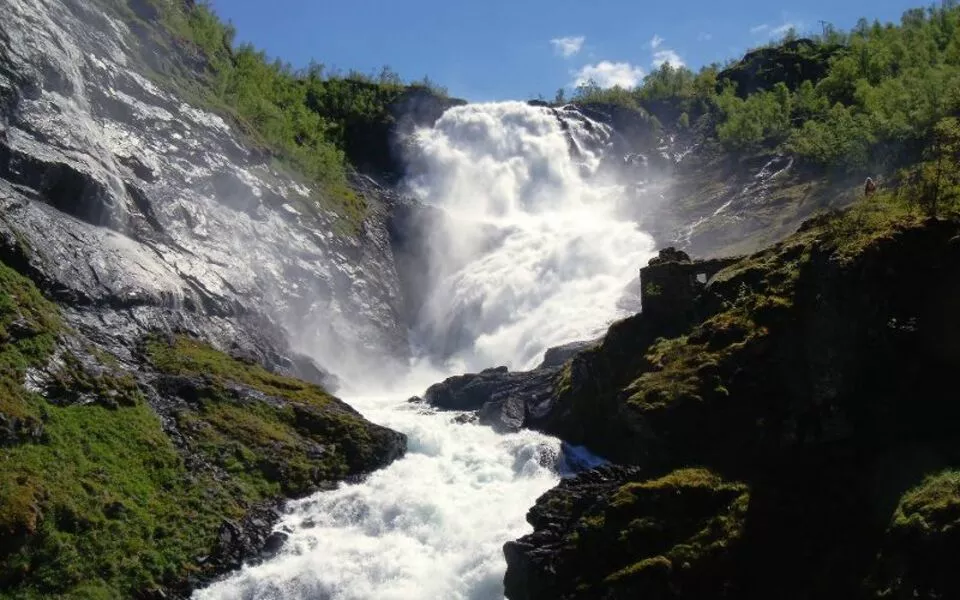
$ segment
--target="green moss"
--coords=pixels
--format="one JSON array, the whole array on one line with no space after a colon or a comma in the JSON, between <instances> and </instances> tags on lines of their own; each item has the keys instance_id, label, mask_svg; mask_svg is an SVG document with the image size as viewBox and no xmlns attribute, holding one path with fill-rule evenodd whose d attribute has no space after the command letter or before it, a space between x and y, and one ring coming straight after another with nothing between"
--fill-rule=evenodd
<instances>
[{"instance_id":1,"label":"green moss","mask_svg":"<svg viewBox=\"0 0 960 600\"><path fill-rule=\"evenodd\" d=\"M186 434L188 445L235 478L246 495L258 498L280 494L297 495L305 493L321 482L340 479L350 473L368 468L372 461L373 445L368 424L357 414L316 385L271 373L259 365L242 362L195 340L180 335L171 343L158 339L148 340L147 351L151 361L160 371L171 375L200 376L196 401L191 409L176 413L178 428ZM264 401L257 393L286 402Z\"/></svg>"},{"instance_id":2,"label":"green moss","mask_svg":"<svg viewBox=\"0 0 960 600\"><path fill-rule=\"evenodd\" d=\"M881 240L887 239L906 228L918 225L924 217L918 205L898 196L893 190L879 193L854 205L848 210L840 213L827 221L824 228L829 240L834 246L837 259L846 263L852 262L866 250Z\"/></svg>"},{"instance_id":3,"label":"green moss","mask_svg":"<svg viewBox=\"0 0 960 600\"><path fill-rule=\"evenodd\" d=\"M878 558L875 574L867 581L876 597L891 598L926 597L935 598L955 598L960 594L960 584L957 580L955 568L956 558L960 552L960 471L948 470L928 477L918 486L904 493L890 521L882 552Z\"/></svg>"},{"instance_id":4,"label":"green moss","mask_svg":"<svg viewBox=\"0 0 960 600\"><path fill-rule=\"evenodd\" d=\"M3 527L15 546L0 567L0 580L18 590L9 597L87 597L91 589L99 589L109 597L129 597L136 592L183 579L197 556L208 553L215 542L216 531L224 516L243 514L243 507L210 478L190 476L152 409L142 403L113 410L96 405L58 407L45 405L45 433L42 443L20 445L4 450L0 470L0 506L4 508Z\"/></svg>"},{"instance_id":5,"label":"green moss","mask_svg":"<svg viewBox=\"0 0 960 600\"><path fill-rule=\"evenodd\" d=\"M572 389L572 371L571 362L567 361L561 368L556 380L555 386L556 392L558 396L564 396L570 393Z\"/></svg>"},{"instance_id":6,"label":"green moss","mask_svg":"<svg viewBox=\"0 0 960 600\"><path fill-rule=\"evenodd\" d=\"M239 383L256 389L266 394L318 407L325 407L333 399L320 386L269 372L260 365L237 360L203 342L184 336L177 336L172 344L159 338L153 338L147 341L147 352L151 361L158 370L171 375L204 375L214 383L221 386L231 383Z\"/></svg>"},{"instance_id":7,"label":"green moss","mask_svg":"<svg viewBox=\"0 0 960 600\"><path fill-rule=\"evenodd\" d=\"M960 535L960 471L948 471L926 478L923 484L905 494L895 512L891 525L891 531L901 535L916 535L922 537L948 535Z\"/></svg>"},{"instance_id":8,"label":"green moss","mask_svg":"<svg viewBox=\"0 0 960 600\"><path fill-rule=\"evenodd\" d=\"M588 562L583 566L585 579L592 581L594 596L603 597L605 587L627 585L636 590L667 578L676 578L672 586L682 590L684 576L707 576L721 568L742 536L750 497L746 484L726 480L714 472L699 467L674 471L660 478L626 483L608 495L598 497L597 501L584 512L563 544Z\"/></svg>"},{"instance_id":9,"label":"green moss","mask_svg":"<svg viewBox=\"0 0 960 600\"><path fill-rule=\"evenodd\" d=\"M72 354L65 355L55 377L59 387L97 399L96 404L57 406L22 387L27 368L45 366L52 354L61 325L56 307L45 299L30 281L0 263L0 416L7 425L26 422L30 436L17 436L0 450L0 559L0 598L126 598L167 581L182 579L196 556L210 550L222 514L237 514L241 508L210 480L190 477L153 411L142 402L142 396L130 375L89 375Z\"/></svg>"},{"instance_id":10,"label":"green moss","mask_svg":"<svg viewBox=\"0 0 960 600\"><path fill-rule=\"evenodd\" d=\"M28 369L42 366L53 350L57 335L60 329L60 319L55 306L44 298L30 281L0 262L0 434L6 429L8 435L18 435L36 427L40 422L40 414L22 386Z\"/></svg>"},{"instance_id":11,"label":"green moss","mask_svg":"<svg viewBox=\"0 0 960 600\"><path fill-rule=\"evenodd\" d=\"M606 583L613 583L628 579L634 579L644 577L648 577L652 575L668 574L673 569L673 565L670 559L664 556L658 556L650 558L644 559L610 575L605 580Z\"/></svg>"},{"instance_id":12,"label":"green moss","mask_svg":"<svg viewBox=\"0 0 960 600\"><path fill-rule=\"evenodd\" d=\"M115 358L101 351L96 354L102 357L111 365L93 372L84 367L79 358L71 353L64 353L57 368L51 370L51 379L46 390L49 396L55 399L71 401L84 397L96 400L109 407L126 406L133 406L143 401L144 397L135 378L130 373L120 371Z\"/></svg>"}]
</instances>

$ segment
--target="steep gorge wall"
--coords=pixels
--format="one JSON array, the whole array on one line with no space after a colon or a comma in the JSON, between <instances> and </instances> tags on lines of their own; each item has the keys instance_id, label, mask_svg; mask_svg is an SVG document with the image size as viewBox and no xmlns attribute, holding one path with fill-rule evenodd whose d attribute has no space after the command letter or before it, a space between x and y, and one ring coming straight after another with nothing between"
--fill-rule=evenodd
<instances>
[{"instance_id":1,"label":"steep gorge wall","mask_svg":"<svg viewBox=\"0 0 960 600\"><path fill-rule=\"evenodd\" d=\"M572 478L541 497L527 516L535 532L506 546L508 598L666 598L953 597L959 588L947 556L956 556L956 468L960 461L954 428L959 411L948 390L960 360L956 339L960 322L951 307L957 302L958 226L956 219L896 222L877 231L851 217L834 215L813 220L785 242L729 265L700 288L682 274L697 271L682 255L666 253L646 270L671 269L681 277L672 283L648 277L644 284L663 283L662 289L646 291L663 301L614 325L600 343L579 353L546 384L548 396L527 401L552 410L533 425L594 450L620 464Z\"/></svg>"},{"instance_id":2,"label":"steep gorge wall","mask_svg":"<svg viewBox=\"0 0 960 600\"><path fill-rule=\"evenodd\" d=\"M405 452L405 436L371 423L329 393L339 376L376 362L385 372L406 362L408 350L402 296L386 222L396 197L367 177L355 176L352 183L370 209L358 232L348 232L320 189L293 173L246 136L235 123L190 102L170 77L203 68L195 56L173 44L161 55L153 39L165 33L148 20L118 18L106 5L78 0L13 0L5 2L0 30L0 454L0 588L21 597L182 597L197 585L252 558L275 551L283 539L270 535L283 498L301 496L382 467Z\"/></svg>"},{"instance_id":3,"label":"steep gorge wall","mask_svg":"<svg viewBox=\"0 0 960 600\"><path fill-rule=\"evenodd\" d=\"M0 165L6 257L24 264L68 306L71 320L97 328L99 323L112 322L107 335L124 336L159 325L189 328L226 347L230 339L262 352L283 345L284 330L330 341L326 348L307 348L314 356L369 361L387 356L403 360L407 348L400 318L403 301L384 224L386 210L378 187L365 187L371 215L357 236L339 234L338 215L325 208L321 191L294 176L251 145L225 119L193 106L146 76L138 48L146 34L92 3L19 0L8 3L0 48L3 132L0 136ZM190 56L175 54L164 59L190 66ZM323 365L333 371L350 363Z\"/></svg>"}]
</instances>

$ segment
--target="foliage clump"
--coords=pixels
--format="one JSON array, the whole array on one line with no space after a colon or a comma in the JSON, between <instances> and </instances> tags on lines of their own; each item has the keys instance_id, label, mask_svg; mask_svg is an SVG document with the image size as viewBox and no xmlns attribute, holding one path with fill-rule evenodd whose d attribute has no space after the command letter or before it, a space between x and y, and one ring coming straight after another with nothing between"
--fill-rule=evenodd
<instances>
[{"instance_id":1,"label":"foliage clump","mask_svg":"<svg viewBox=\"0 0 960 600\"><path fill-rule=\"evenodd\" d=\"M844 171L878 170L911 165L931 146L943 146L944 121L960 111L960 8L954 3L905 11L898 25L862 20L847 34L827 26L823 34L800 40L796 31L789 32L781 42L748 54L743 60L724 67L714 63L697 72L665 63L633 89L618 87L602 90L594 81L582 84L572 98L580 102L607 102L647 110L665 124L677 123L679 129L695 128L724 150L748 153L777 150L788 151L812 163ZM949 171L956 172L956 161L952 162ZM940 162L941 177L947 167Z\"/></svg>"}]
</instances>

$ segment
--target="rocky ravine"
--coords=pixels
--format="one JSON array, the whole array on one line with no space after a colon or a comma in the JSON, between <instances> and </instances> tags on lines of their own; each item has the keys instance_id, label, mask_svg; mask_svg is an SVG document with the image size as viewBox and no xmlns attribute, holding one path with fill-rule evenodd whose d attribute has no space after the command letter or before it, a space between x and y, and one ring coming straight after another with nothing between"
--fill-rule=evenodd
<instances>
[{"instance_id":1,"label":"rocky ravine","mask_svg":"<svg viewBox=\"0 0 960 600\"><path fill-rule=\"evenodd\" d=\"M404 452L404 436L370 423L326 391L336 386L328 372L406 360L405 328L424 294L416 278L425 234L439 215L397 198L365 176L352 181L371 209L359 232L348 231L326 198L243 137L234 125L186 100L164 76L189 77L204 67L200 58L167 42L149 2L118 3L136 14L120 18L116 3L73 0L8 0L0 33L0 447L0 594L15 597L177 597L248 558L272 553L283 540L270 534L281 499L310 493L385 465ZM936 388L956 366L955 321L947 308L955 298L955 223L916 224L845 255L834 227L823 221L774 249L741 262L692 263L672 252L644 270L644 313L615 324L603 340L558 349L533 373L488 370L437 384L424 397L436 406L478 410L478 418L502 430L533 427L586 446L622 464L566 481L530 511L535 533L506 548L510 597L749 596L890 590L890 594L952 594L941 563L954 550L956 478L950 472L905 495L903 490L958 459L947 427L956 414ZM656 145L648 117L597 105L581 110L617 130L607 160L636 177L640 198L659 185L686 199L659 234L669 240L681 224L705 216L681 241L700 252L742 248L741 233L780 240L798 220L831 201L828 184L810 190L787 158L767 157L749 168ZM383 140L361 163L401 178L393 147ZM438 118L444 106L413 97L397 105L416 123ZM671 198L664 204L635 217L659 220ZM719 188L703 184L733 172L739 175ZM785 220L777 207L790 202L796 210ZM686 183L669 188L671 173Z\"/></svg>"},{"instance_id":2,"label":"rocky ravine","mask_svg":"<svg viewBox=\"0 0 960 600\"><path fill-rule=\"evenodd\" d=\"M615 324L601 342L577 354L560 369L552 367L525 374L488 373L450 381L428 392L427 399L462 406L471 389L485 388L491 398L479 412L492 422L529 425L587 446L619 464L568 479L542 497L527 516L535 532L506 546L508 598L748 598L955 597L960 591L951 563L960 548L957 526L960 452L955 429L960 410L953 398L952 375L960 365L960 318L957 314L960 222L896 220L874 231L847 214L808 222L796 235L764 252L726 264L690 262L681 252L665 252L644 270L644 312ZM524 397L517 381L537 382L536 394ZM704 286L695 275L717 271Z\"/></svg>"}]
</instances>

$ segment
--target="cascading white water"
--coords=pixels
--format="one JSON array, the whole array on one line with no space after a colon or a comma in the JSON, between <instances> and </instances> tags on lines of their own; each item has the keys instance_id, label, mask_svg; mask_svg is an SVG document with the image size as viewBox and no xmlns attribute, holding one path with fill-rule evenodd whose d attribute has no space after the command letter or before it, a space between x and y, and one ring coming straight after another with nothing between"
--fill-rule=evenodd
<instances>
[{"instance_id":1,"label":"cascading white water","mask_svg":"<svg viewBox=\"0 0 960 600\"><path fill-rule=\"evenodd\" d=\"M594 151L607 134L601 125L581 120L563 120L549 110L518 103L471 105L449 110L432 129L418 132L420 173L410 186L424 201L444 209L451 218L437 234L429 262L431 288L414 335L429 349L442 348L442 371L414 367L408 380L379 391L348 386L342 395L368 418L409 435L408 455L360 483L292 503L279 528L291 534L280 555L196 593L196 599L409 599L426 598L487 600L503 597L503 543L530 530L523 517L538 496L556 483L560 442L530 431L500 436L487 427L455 423L456 414L431 410L404 400L455 371L507 364L516 367L531 367L549 346L595 336L618 314L617 299L652 251L652 239L615 215L620 187L595 177L600 156Z\"/></svg>"},{"instance_id":2,"label":"cascading white water","mask_svg":"<svg viewBox=\"0 0 960 600\"><path fill-rule=\"evenodd\" d=\"M427 203L447 211L446 230L437 233L428 265L434 285L416 332L426 347L441 348L455 370L477 370L497 364L529 369L537 363L545 348L572 340L595 338L617 313L616 302L652 251L653 241L633 223L617 217L616 211L623 187L596 175L601 157L599 148L609 135L605 126L582 118L573 119L546 108L513 102L464 106L448 110L433 128L418 132L422 174L412 182L412 188Z\"/></svg>"}]
</instances>

